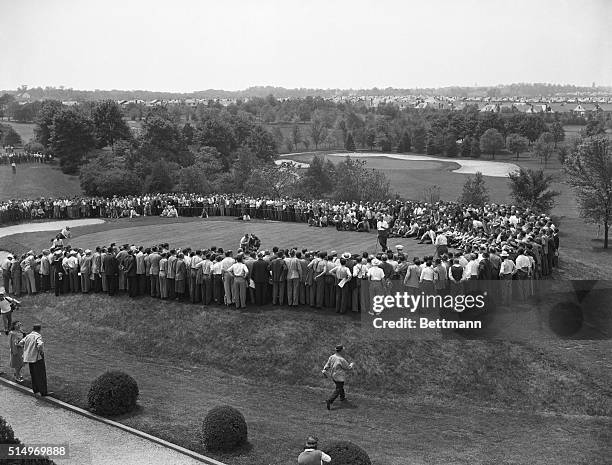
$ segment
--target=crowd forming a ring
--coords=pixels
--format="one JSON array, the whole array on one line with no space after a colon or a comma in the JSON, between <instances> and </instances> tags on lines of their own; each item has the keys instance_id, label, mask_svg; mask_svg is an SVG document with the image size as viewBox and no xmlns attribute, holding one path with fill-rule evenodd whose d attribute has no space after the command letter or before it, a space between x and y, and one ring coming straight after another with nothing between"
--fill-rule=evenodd
<instances>
[{"instance_id":1,"label":"crowd forming a ring","mask_svg":"<svg viewBox=\"0 0 612 465\"><path fill-rule=\"evenodd\" d=\"M20 221L37 217L55 219L167 215L200 217L223 216L244 220L255 218L304 223L305 227L334 227L339 231L377 232L377 252L316 250L297 244L261 250L261 239L247 233L234 250L211 245L205 248L176 248L169 244L92 244L90 249L71 247L71 232L67 227L53 238L49 248L39 251L31 250L20 256L9 255L1 265L4 290L15 296L52 291L56 294L105 292L111 295L125 294L131 297L147 296L206 305L226 305L244 309L248 304L261 305L268 304L335 309L339 313L370 311L370 298L373 293L382 293L395 282L401 282L407 291L455 294L478 290L479 282L499 281L498 300L504 304L526 299L535 292L537 281L549 277L558 266L559 230L549 217L508 205L490 204L478 207L451 202L426 203L413 201L363 202L342 202L255 198L242 195L213 195L160 194L135 197L48 199L3 202L2 207L7 215L3 220ZM412 258L404 254L410 240L431 245L430 255ZM388 237L399 243L391 251L387 247Z\"/></svg>"}]
</instances>

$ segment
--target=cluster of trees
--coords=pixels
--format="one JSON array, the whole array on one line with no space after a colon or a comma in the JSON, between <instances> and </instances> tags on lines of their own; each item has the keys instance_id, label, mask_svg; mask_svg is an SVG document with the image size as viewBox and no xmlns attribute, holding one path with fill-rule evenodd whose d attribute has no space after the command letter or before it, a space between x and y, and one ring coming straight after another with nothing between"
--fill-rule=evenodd
<instances>
[{"instance_id":1,"label":"cluster of trees","mask_svg":"<svg viewBox=\"0 0 612 465\"><path fill-rule=\"evenodd\" d=\"M335 164L321 156L317 155L312 160L309 167L305 172L295 187L297 194L312 198L321 198L329 196L338 201L383 201L390 199L390 183L382 171L366 168L366 161L354 159L348 156L339 163Z\"/></svg>"},{"instance_id":2,"label":"cluster of trees","mask_svg":"<svg viewBox=\"0 0 612 465\"><path fill-rule=\"evenodd\" d=\"M581 216L587 221L603 227L603 247L607 249L609 245L609 231L612 220L612 152L610 148L610 139L604 135L597 134L587 137L583 137L573 142L573 147L567 153L563 161L564 180L575 190ZM539 170L521 168L508 176L513 203L522 208L528 208L538 213L549 213L552 209L559 192L551 189L556 178ZM463 203L481 206L489 202L488 190L482 173L478 172L473 176L468 177L463 187L463 191L459 201Z\"/></svg>"},{"instance_id":3,"label":"cluster of trees","mask_svg":"<svg viewBox=\"0 0 612 465\"><path fill-rule=\"evenodd\" d=\"M229 192L243 189L253 170L269 169L277 153L276 143L272 135L246 113L233 114L216 108L210 108L200 113L197 120L186 124L177 123L166 108L158 107L149 110L144 120L140 134L136 137L129 136L124 132L126 128L119 108L112 101L106 101L107 112L97 112L95 107L92 117L94 137L99 146L113 146L113 151L102 151L87 159L81 168L81 182L84 190L91 195L108 195L119 190L124 194L147 192L167 192L175 190L204 193L219 191Z\"/></svg>"},{"instance_id":4,"label":"cluster of trees","mask_svg":"<svg viewBox=\"0 0 612 465\"><path fill-rule=\"evenodd\" d=\"M0 124L0 144L3 146L18 146L22 144L22 138L11 126L7 125Z\"/></svg>"}]
</instances>

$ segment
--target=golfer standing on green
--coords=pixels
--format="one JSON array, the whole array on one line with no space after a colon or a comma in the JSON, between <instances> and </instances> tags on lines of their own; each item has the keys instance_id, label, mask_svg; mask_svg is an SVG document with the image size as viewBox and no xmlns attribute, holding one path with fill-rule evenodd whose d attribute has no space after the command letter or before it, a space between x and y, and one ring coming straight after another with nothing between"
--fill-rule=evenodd
<instances>
[{"instance_id":1,"label":"golfer standing on green","mask_svg":"<svg viewBox=\"0 0 612 465\"><path fill-rule=\"evenodd\" d=\"M344 384L346 380L346 373L353 368L354 364L352 363L349 364L342 355L343 348L342 344L335 347L336 353L330 356L322 371L323 375L326 377L330 376L335 384L335 389L332 395L326 402L326 406L328 410L331 410L331 406L337 397L340 397L341 402L346 400L344 388Z\"/></svg>"}]
</instances>

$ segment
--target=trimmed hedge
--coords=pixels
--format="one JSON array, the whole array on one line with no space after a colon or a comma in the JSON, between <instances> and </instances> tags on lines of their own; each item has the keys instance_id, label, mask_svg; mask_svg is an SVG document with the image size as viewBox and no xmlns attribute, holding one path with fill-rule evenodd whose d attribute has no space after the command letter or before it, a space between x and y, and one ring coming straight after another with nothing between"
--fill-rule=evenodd
<instances>
[{"instance_id":1,"label":"trimmed hedge","mask_svg":"<svg viewBox=\"0 0 612 465\"><path fill-rule=\"evenodd\" d=\"M236 409L230 406L219 406L210 410L203 421L202 430L202 441L207 449L213 451L231 451L241 446L247 442L247 425L244 416Z\"/></svg>"},{"instance_id":2,"label":"trimmed hedge","mask_svg":"<svg viewBox=\"0 0 612 465\"><path fill-rule=\"evenodd\" d=\"M113 416L128 413L135 408L137 399L139 392L137 383L133 378L125 373L118 371L108 371L94 380L88 394L88 405L90 409L97 414L107 416Z\"/></svg>"},{"instance_id":3,"label":"trimmed hedge","mask_svg":"<svg viewBox=\"0 0 612 465\"><path fill-rule=\"evenodd\" d=\"M11 444L20 445L21 441L15 437L12 427L8 424L4 418L0 416L0 444ZM57 465L51 459L45 458L34 458L30 459L20 459L16 460L8 459L0 460L1 463L7 465Z\"/></svg>"},{"instance_id":4,"label":"trimmed hedge","mask_svg":"<svg viewBox=\"0 0 612 465\"><path fill-rule=\"evenodd\" d=\"M367 453L360 447L349 441L336 441L328 443L324 450L332 459L331 463L334 465L371 465L371 461Z\"/></svg>"},{"instance_id":5,"label":"trimmed hedge","mask_svg":"<svg viewBox=\"0 0 612 465\"><path fill-rule=\"evenodd\" d=\"M13 429L6 421L3 417L0 416L0 444L18 444L20 443L19 439L15 438Z\"/></svg>"}]
</instances>

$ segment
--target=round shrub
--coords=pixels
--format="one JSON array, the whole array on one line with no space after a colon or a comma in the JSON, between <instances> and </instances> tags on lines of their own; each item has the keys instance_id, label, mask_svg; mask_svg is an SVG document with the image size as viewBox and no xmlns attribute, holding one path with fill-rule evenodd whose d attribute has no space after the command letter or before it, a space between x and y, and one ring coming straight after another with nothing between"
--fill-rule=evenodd
<instances>
[{"instance_id":1,"label":"round shrub","mask_svg":"<svg viewBox=\"0 0 612 465\"><path fill-rule=\"evenodd\" d=\"M247 425L244 416L236 409L230 406L219 406L210 410L203 421L202 432L202 438L204 445L208 450L215 451L230 451L234 450L247 442Z\"/></svg>"},{"instance_id":2,"label":"round shrub","mask_svg":"<svg viewBox=\"0 0 612 465\"><path fill-rule=\"evenodd\" d=\"M118 371L108 371L94 380L88 394L88 406L95 413L106 416L120 415L130 412L135 408L137 399L139 392L137 383L133 378L125 373Z\"/></svg>"},{"instance_id":3,"label":"round shrub","mask_svg":"<svg viewBox=\"0 0 612 465\"><path fill-rule=\"evenodd\" d=\"M1 415L0 417L0 444L15 444L17 445L22 444L20 440L14 436L14 432L12 428ZM2 461L2 463L21 465L55 465L55 462L47 458L31 458L20 460L11 461L9 460Z\"/></svg>"},{"instance_id":4,"label":"round shrub","mask_svg":"<svg viewBox=\"0 0 612 465\"><path fill-rule=\"evenodd\" d=\"M0 444L20 444L19 440L14 436L14 432L12 428L6 421L3 417L0 416Z\"/></svg>"},{"instance_id":5,"label":"round shrub","mask_svg":"<svg viewBox=\"0 0 612 465\"><path fill-rule=\"evenodd\" d=\"M334 465L371 465L371 461L367 453L362 448L351 442L347 441L335 441L327 445L324 450L331 458Z\"/></svg>"}]
</instances>

